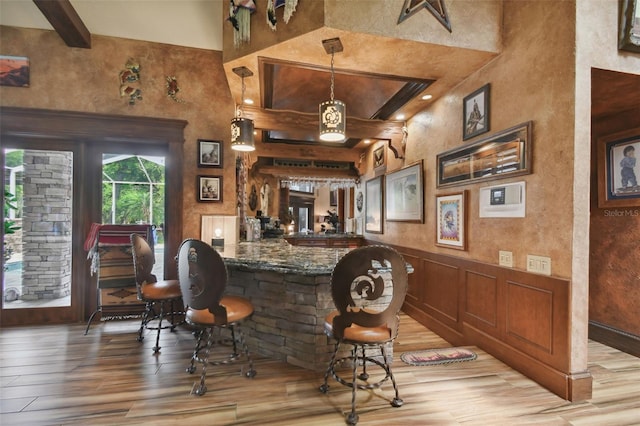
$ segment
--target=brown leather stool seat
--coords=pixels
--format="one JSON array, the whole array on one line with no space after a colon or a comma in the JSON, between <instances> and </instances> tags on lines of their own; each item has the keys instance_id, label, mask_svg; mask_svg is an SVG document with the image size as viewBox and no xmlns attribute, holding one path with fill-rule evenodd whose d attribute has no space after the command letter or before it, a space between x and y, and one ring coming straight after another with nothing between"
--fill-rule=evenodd
<instances>
[{"instance_id":1,"label":"brown leather stool seat","mask_svg":"<svg viewBox=\"0 0 640 426\"><path fill-rule=\"evenodd\" d=\"M220 305L226 309L227 315L227 322L234 323L245 319L253 314L254 308L250 301L244 298L236 296L225 296L220 300ZM203 325L214 324L216 323L215 314L211 313L208 309L187 309L185 320L189 323Z\"/></svg>"},{"instance_id":2,"label":"brown leather stool seat","mask_svg":"<svg viewBox=\"0 0 640 426\"><path fill-rule=\"evenodd\" d=\"M376 327L363 327L353 323L351 326L345 328L343 332L344 340L362 343L384 343L389 341L392 336L392 330L384 324ZM328 337L333 337L333 319L340 314L339 311L333 311L326 316L324 325L325 333ZM376 312L368 311L372 313Z\"/></svg>"},{"instance_id":3,"label":"brown leather stool seat","mask_svg":"<svg viewBox=\"0 0 640 426\"><path fill-rule=\"evenodd\" d=\"M143 299L149 300L160 301L170 299L177 299L181 297L181 292L179 282L178 280L162 280L151 283L143 283L141 287L141 292Z\"/></svg>"}]
</instances>

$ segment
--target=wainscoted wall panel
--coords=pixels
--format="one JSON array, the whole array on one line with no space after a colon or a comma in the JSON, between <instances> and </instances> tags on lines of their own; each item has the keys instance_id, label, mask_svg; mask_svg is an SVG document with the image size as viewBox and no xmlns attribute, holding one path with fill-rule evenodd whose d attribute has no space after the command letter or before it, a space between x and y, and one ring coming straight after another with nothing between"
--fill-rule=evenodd
<instances>
[{"instance_id":1,"label":"wainscoted wall panel","mask_svg":"<svg viewBox=\"0 0 640 426\"><path fill-rule=\"evenodd\" d=\"M548 353L552 352L552 324L553 314L552 310L553 298L553 293L547 290L537 288L510 281L507 284L507 300L506 332L508 336L523 342L524 346L533 346Z\"/></svg>"},{"instance_id":2,"label":"wainscoted wall panel","mask_svg":"<svg viewBox=\"0 0 640 426\"><path fill-rule=\"evenodd\" d=\"M428 312L451 326L458 328L459 319L458 312L459 282L460 269L456 266L427 259L422 259L425 276L430 277L427 281L420 281L424 287L424 297L421 301L424 306L428 309Z\"/></svg>"},{"instance_id":3,"label":"wainscoted wall panel","mask_svg":"<svg viewBox=\"0 0 640 426\"><path fill-rule=\"evenodd\" d=\"M498 317L498 281L496 276L477 273L472 271L467 271L465 285L465 302L463 307L465 316L465 321L472 323L477 327L483 329L492 329L496 332Z\"/></svg>"},{"instance_id":4,"label":"wainscoted wall panel","mask_svg":"<svg viewBox=\"0 0 640 426\"><path fill-rule=\"evenodd\" d=\"M453 345L476 345L565 399L573 401L590 399L592 377L588 371L571 372L569 357L570 331L571 327L569 315L570 301L570 282L564 279L529 273L524 271L441 254L437 254L408 248L396 247L414 267L414 273L410 275L409 292L402 310L437 333Z\"/></svg>"}]
</instances>

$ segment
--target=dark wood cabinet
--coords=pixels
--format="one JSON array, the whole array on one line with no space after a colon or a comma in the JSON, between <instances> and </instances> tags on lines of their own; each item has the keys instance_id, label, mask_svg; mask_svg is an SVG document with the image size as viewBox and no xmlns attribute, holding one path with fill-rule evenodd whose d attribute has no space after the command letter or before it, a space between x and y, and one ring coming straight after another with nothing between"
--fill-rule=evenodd
<instances>
[{"instance_id":1,"label":"dark wood cabinet","mask_svg":"<svg viewBox=\"0 0 640 426\"><path fill-rule=\"evenodd\" d=\"M365 245L365 241L363 236L344 234L329 234L325 235L321 234L313 234L309 235L288 235L283 238L290 244L296 246L316 247L339 248L355 248Z\"/></svg>"}]
</instances>

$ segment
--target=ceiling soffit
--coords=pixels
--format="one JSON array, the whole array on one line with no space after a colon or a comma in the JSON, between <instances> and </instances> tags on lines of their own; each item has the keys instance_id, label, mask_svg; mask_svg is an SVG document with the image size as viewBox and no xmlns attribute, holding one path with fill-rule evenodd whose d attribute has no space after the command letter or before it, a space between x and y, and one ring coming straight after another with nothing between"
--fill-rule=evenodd
<instances>
[{"instance_id":1,"label":"ceiling soffit","mask_svg":"<svg viewBox=\"0 0 640 426\"><path fill-rule=\"evenodd\" d=\"M393 121L396 113L403 113L407 119L428 107L429 103L444 95L463 80L495 57L497 53L390 38L323 27L319 29L233 60L223 63L233 99L239 101L241 97L241 80L233 74L232 69L244 65L258 75L245 80L246 95L256 102L256 107L266 110L287 111L317 115L319 103L330 98L330 57L323 48L322 40L336 37L340 38L345 49L334 57L336 75L335 98L347 103L347 117L355 119ZM263 138L264 142L319 143L318 127L307 123L307 127L297 126L280 129L280 133L270 132L275 129L255 127L268 132ZM376 134L359 134L355 141L349 140L343 146L364 149L361 138L380 139ZM347 137L352 139L350 125L354 121L347 119ZM425 93L434 97L428 101L420 99Z\"/></svg>"},{"instance_id":2,"label":"ceiling soffit","mask_svg":"<svg viewBox=\"0 0 640 426\"><path fill-rule=\"evenodd\" d=\"M393 114L431 85L433 80L386 75L357 71L335 69L335 98L344 102L347 106L347 117L371 120L388 120L393 118ZM261 106L268 109L318 114L318 104L328 99L330 92L330 68L259 57L260 92ZM298 128L281 131L265 130L263 137L264 143L317 143L317 129L304 129ZM341 145L350 148L361 140L356 138L351 138Z\"/></svg>"}]
</instances>

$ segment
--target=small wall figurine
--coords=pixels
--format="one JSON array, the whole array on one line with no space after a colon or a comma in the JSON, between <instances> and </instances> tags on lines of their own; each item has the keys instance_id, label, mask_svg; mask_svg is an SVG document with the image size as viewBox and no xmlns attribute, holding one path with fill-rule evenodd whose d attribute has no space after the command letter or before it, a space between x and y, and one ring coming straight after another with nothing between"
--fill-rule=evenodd
<instances>
[{"instance_id":1,"label":"small wall figurine","mask_svg":"<svg viewBox=\"0 0 640 426\"><path fill-rule=\"evenodd\" d=\"M166 78L167 96L176 102L180 103L184 103L184 100L177 97L177 94L180 90L177 80L176 76L167 76Z\"/></svg>"},{"instance_id":2,"label":"small wall figurine","mask_svg":"<svg viewBox=\"0 0 640 426\"><path fill-rule=\"evenodd\" d=\"M142 100L142 93L141 89L134 87L129 83L135 83L140 81L140 64L132 58L129 58L125 65L125 69L121 71L119 75L120 89L120 97L128 97L129 105L134 105L136 100Z\"/></svg>"}]
</instances>

